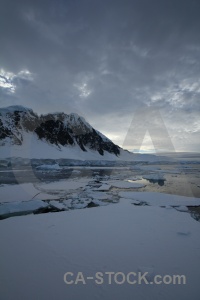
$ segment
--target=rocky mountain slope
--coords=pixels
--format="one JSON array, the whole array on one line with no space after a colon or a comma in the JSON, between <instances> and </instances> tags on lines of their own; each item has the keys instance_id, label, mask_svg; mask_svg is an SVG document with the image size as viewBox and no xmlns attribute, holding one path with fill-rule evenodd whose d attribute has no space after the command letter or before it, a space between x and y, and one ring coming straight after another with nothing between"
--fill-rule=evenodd
<instances>
[{"instance_id":1,"label":"rocky mountain slope","mask_svg":"<svg viewBox=\"0 0 200 300\"><path fill-rule=\"evenodd\" d=\"M96 153L100 160L108 154L115 158L119 157L125 151L115 144L98 131L93 128L90 124L86 122L84 118L74 113L69 114L61 113L57 113L42 115L38 115L31 109L20 106L12 106L0 109L0 150L9 146L12 149L27 149L27 140L29 140L29 146L31 150L33 158L34 156L35 147L40 152L44 146L47 157L52 151L52 147L59 153L68 150L66 153L73 152L80 153L82 158L82 155L85 151L88 160L90 156L89 153Z\"/></svg>"}]
</instances>

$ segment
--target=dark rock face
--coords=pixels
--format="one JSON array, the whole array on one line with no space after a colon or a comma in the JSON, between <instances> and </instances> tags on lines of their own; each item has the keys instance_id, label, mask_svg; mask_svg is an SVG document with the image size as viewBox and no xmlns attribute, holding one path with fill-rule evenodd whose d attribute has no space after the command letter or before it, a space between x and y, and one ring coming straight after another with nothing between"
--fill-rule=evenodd
<instances>
[{"instance_id":1,"label":"dark rock face","mask_svg":"<svg viewBox=\"0 0 200 300\"><path fill-rule=\"evenodd\" d=\"M70 144L70 145L74 144L74 143L73 139L64 127L63 123L61 121L57 120L49 120L45 122L40 124L35 130L35 133L38 135L39 139L45 139L51 143L52 144L60 145L64 146Z\"/></svg>"},{"instance_id":2,"label":"dark rock face","mask_svg":"<svg viewBox=\"0 0 200 300\"><path fill-rule=\"evenodd\" d=\"M5 138L10 136L12 134L10 130L4 126L1 119L0 120L0 140L5 139Z\"/></svg>"},{"instance_id":3,"label":"dark rock face","mask_svg":"<svg viewBox=\"0 0 200 300\"><path fill-rule=\"evenodd\" d=\"M108 141L105 142L99 134L93 129L91 130L93 131L82 135L76 136L76 140L80 147L83 145L83 147L87 145L91 149L98 151L100 155L104 155L104 151L115 154L115 155L119 155L120 153L119 147L114 144L108 140Z\"/></svg>"},{"instance_id":4,"label":"dark rock face","mask_svg":"<svg viewBox=\"0 0 200 300\"><path fill-rule=\"evenodd\" d=\"M82 151L87 151L87 148L96 151L103 156L104 150L117 156L120 154L120 148L107 138L97 131L80 116L76 114L72 114L68 115L63 113L48 114L39 116L29 109L8 107L9 108L0 110L0 145L2 145L5 139L9 138L12 144L16 144L20 145L23 144L23 137L25 133L31 133L36 135L38 139L49 143L58 147L64 146L65 147L78 145Z\"/></svg>"}]
</instances>

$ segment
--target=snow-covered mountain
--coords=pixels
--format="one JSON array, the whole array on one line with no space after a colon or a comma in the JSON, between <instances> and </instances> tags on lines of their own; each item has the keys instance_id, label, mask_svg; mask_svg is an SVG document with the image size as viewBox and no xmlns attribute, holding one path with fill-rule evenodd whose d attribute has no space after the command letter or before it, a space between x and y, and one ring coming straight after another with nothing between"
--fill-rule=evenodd
<instances>
[{"instance_id":1,"label":"snow-covered mountain","mask_svg":"<svg viewBox=\"0 0 200 300\"><path fill-rule=\"evenodd\" d=\"M93 128L84 118L74 113L69 114L61 113L57 113L42 115L39 116L31 109L20 106L12 106L0 109L0 157L9 157L13 156L33 158L58 158L81 159L105 159L110 160L123 158L134 155L116 145L101 133Z\"/></svg>"}]
</instances>

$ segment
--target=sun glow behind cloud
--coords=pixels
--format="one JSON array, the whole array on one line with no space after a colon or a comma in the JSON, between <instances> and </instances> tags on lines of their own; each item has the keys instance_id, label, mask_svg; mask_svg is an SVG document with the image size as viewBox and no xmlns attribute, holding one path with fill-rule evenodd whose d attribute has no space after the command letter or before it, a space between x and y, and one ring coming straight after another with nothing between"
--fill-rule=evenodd
<instances>
[{"instance_id":1,"label":"sun glow behind cloud","mask_svg":"<svg viewBox=\"0 0 200 300\"><path fill-rule=\"evenodd\" d=\"M16 86L13 84L13 80L15 76L15 74L11 72L7 72L3 69L1 69L0 72L0 88L2 88L11 93L14 93L15 91Z\"/></svg>"},{"instance_id":2,"label":"sun glow behind cloud","mask_svg":"<svg viewBox=\"0 0 200 300\"><path fill-rule=\"evenodd\" d=\"M79 74L77 80L77 82L73 84L73 85L78 92L80 94L78 94L80 98L84 99L90 96L92 92L92 90L90 86L91 85L90 83L93 78L94 77L90 74Z\"/></svg>"},{"instance_id":3,"label":"sun glow behind cloud","mask_svg":"<svg viewBox=\"0 0 200 300\"><path fill-rule=\"evenodd\" d=\"M91 91L88 86L87 83L84 83L80 85L76 84L73 86L77 88L79 92L79 96L82 98L87 98L91 93Z\"/></svg>"},{"instance_id":4,"label":"sun glow behind cloud","mask_svg":"<svg viewBox=\"0 0 200 300\"><path fill-rule=\"evenodd\" d=\"M22 80L28 81L32 81L33 79L33 74L27 70L25 69L23 69L17 73L9 72L3 69L0 69L0 88L7 92L7 93L14 94L16 90L17 85L17 81Z\"/></svg>"}]
</instances>

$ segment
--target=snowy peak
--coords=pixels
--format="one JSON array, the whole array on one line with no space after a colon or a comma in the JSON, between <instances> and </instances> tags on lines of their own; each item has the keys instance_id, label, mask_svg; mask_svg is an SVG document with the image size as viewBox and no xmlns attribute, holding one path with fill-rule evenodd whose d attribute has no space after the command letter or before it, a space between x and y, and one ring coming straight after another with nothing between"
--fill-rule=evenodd
<instances>
[{"instance_id":1,"label":"snowy peak","mask_svg":"<svg viewBox=\"0 0 200 300\"><path fill-rule=\"evenodd\" d=\"M82 151L87 152L89 149L98 152L102 157L105 151L116 156L120 155L120 148L98 131L93 128L84 118L75 113L68 114L62 113L51 113L39 116L31 109L20 106L12 106L0 109L0 146L3 146L9 143L11 145L23 145L26 134L33 135L39 140L52 146L56 146L59 150L63 147L78 147Z\"/></svg>"},{"instance_id":2,"label":"snowy peak","mask_svg":"<svg viewBox=\"0 0 200 300\"><path fill-rule=\"evenodd\" d=\"M33 112L32 109L28 108L18 105L14 106L11 106L3 108L0 108L0 114L7 114L11 113L9 114L16 112Z\"/></svg>"},{"instance_id":3,"label":"snowy peak","mask_svg":"<svg viewBox=\"0 0 200 300\"><path fill-rule=\"evenodd\" d=\"M9 139L12 144L14 144L21 145L23 140L23 131L30 131L34 128L36 119L38 118L36 114L31 110L33 109L26 108L22 106L8 106L10 107L2 108L0 110L0 141L4 142L5 138L7 140Z\"/></svg>"}]
</instances>

